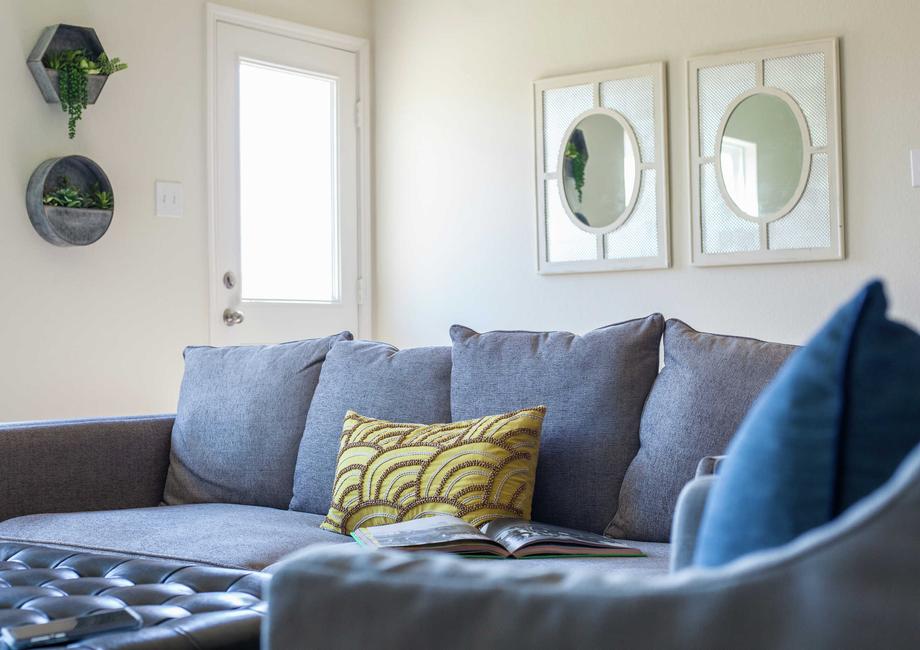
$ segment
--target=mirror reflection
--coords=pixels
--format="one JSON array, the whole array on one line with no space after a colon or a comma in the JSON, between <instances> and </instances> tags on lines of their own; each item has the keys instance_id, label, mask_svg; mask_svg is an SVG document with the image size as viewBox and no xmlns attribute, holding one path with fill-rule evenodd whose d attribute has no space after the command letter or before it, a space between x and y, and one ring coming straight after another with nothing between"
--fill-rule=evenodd
<instances>
[{"instance_id":1,"label":"mirror reflection","mask_svg":"<svg viewBox=\"0 0 920 650\"><path fill-rule=\"evenodd\" d=\"M572 213L584 225L593 228L603 228L611 225L621 217L630 202L638 175L638 164L631 139L623 125L613 116L602 113L594 113L582 119L573 130L564 148L562 170L562 183L565 199Z\"/></svg>"},{"instance_id":2,"label":"mirror reflection","mask_svg":"<svg viewBox=\"0 0 920 650\"><path fill-rule=\"evenodd\" d=\"M735 107L726 124L721 142L721 167L724 186L730 197L741 210L753 217L762 217L776 213L792 200L799 184L803 166L803 135L792 107L780 97L759 92L743 100Z\"/></svg>"}]
</instances>

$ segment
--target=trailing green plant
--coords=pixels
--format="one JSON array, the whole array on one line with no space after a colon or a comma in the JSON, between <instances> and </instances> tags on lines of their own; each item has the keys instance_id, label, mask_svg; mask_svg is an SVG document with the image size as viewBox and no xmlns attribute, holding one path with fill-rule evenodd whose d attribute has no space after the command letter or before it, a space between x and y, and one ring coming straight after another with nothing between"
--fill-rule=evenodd
<instances>
[{"instance_id":1,"label":"trailing green plant","mask_svg":"<svg viewBox=\"0 0 920 650\"><path fill-rule=\"evenodd\" d=\"M94 185L90 192L86 192L75 186L65 177L60 177L57 188L43 196L43 204L56 207L112 210L114 206L114 198L111 192L100 189L98 183Z\"/></svg>"},{"instance_id":2,"label":"trailing green plant","mask_svg":"<svg viewBox=\"0 0 920 650\"><path fill-rule=\"evenodd\" d=\"M62 110L68 114L68 132L70 140L75 137L76 126L88 104L88 76L93 75L110 75L125 69L128 65L115 58L110 59L104 51L94 59L90 58L83 48L56 52L46 55L44 63L45 67L58 73L59 96Z\"/></svg>"},{"instance_id":3,"label":"trailing green plant","mask_svg":"<svg viewBox=\"0 0 920 650\"><path fill-rule=\"evenodd\" d=\"M87 91L87 71L81 67L81 62L86 59L84 50L69 50L56 53L50 56L45 65L58 72L59 96L62 110L68 113L68 133L71 140L75 137L76 127L76 122L82 118L82 113L87 105L88 98Z\"/></svg>"},{"instance_id":4,"label":"trailing green plant","mask_svg":"<svg viewBox=\"0 0 920 650\"><path fill-rule=\"evenodd\" d=\"M587 153L581 150L570 140L566 145L564 156L570 162L572 174L580 204L583 199L583 188L585 180L585 171L587 163Z\"/></svg>"}]
</instances>

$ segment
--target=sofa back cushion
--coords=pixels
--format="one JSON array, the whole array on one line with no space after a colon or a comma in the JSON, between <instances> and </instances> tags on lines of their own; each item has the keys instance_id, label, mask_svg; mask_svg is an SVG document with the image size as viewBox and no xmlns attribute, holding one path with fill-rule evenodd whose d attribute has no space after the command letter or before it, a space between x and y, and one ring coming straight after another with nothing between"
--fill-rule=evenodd
<instances>
[{"instance_id":1,"label":"sofa back cushion","mask_svg":"<svg viewBox=\"0 0 920 650\"><path fill-rule=\"evenodd\" d=\"M275 345L216 348L210 347L190 347L185 350L185 373L182 381L177 415L172 434L170 462L163 500L169 505L204 502L244 504L286 508L291 499L295 459L309 408L324 359L336 341L351 339L351 333L343 332L329 337Z\"/></svg>"},{"instance_id":2,"label":"sofa back cushion","mask_svg":"<svg viewBox=\"0 0 920 650\"><path fill-rule=\"evenodd\" d=\"M330 508L336 464L343 424L347 411L352 410L371 418L393 421L431 424L450 421L450 394L451 352L449 347L431 347L400 350L388 344L366 341L347 341L336 344L327 356L310 409L297 456L291 509L325 515Z\"/></svg>"},{"instance_id":3,"label":"sofa back cushion","mask_svg":"<svg viewBox=\"0 0 920 650\"><path fill-rule=\"evenodd\" d=\"M643 541L668 542L676 500L683 486L693 478L695 469L703 457L722 454L755 399L771 380L789 355L795 350L795 346L765 342L754 339L698 332L683 322L671 319L665 324L664 343L664 366L654 384L643 410L639 434L641 447L626 473L619 499L619 507L608 532L611 536Z\"/></svg>"},{"instance_id":4,"label":"sofa back cushion","mask_svg":"<svg viewBox=\"0 0 920 650\"><path fill-rule=\"evenodd\" d=\"M565 332L490 332L481 334L456 324L450 331L453 342L453 369L451 381L451 412L454 422L544 404L548 408L543 424L532 513L534 520L603 534L616 511L618 495L625 471L637 450L639 422L644 401L657 373L663 317L656 315L604 327L580 336Z\"/></svg>"},{"instance_id":5,"label":"sofa back cushion","mask_svg":"<svg viewBox=\"0 0 920 650\"><path fill-rule=\"evenodd\" d=\"M838 311L804 348L792 357L751 410L731 444L705 508L695 553L696 564L715 567L751 552L783 545L806 531L826 523L881 486L920 441L920 334L886 318L887 303L880 283L872 283Z\"/></svg>"}]
</instances>

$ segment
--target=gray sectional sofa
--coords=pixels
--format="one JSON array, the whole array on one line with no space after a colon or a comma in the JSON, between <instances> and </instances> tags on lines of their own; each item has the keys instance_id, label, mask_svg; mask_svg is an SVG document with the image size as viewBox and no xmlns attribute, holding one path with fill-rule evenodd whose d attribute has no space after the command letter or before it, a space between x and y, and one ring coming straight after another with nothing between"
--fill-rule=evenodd
<instances>
[{"instance_id":1,"label":"gray sectional sofa","mask_svg":"<svg viewBox=\"0 0 920 650\"><path fill-rule=\"evenodd\" d=\"M441 569L437 561L358 554L350 538L320 529L328 504L343 411L352 409L371 417L426 423L465 419L544 403L548 409L542 435L533 508L535 519L612 535L645 551L646 558L534 560L501 564L444 565L445 576L480 571L525 576L544 569L555 583L579 568L606 580L664 576L671 562L692 554L692 513L672 541L671 524L681 488L692 479L701 459L722 453L751 404L794 348L745 338L706 334L657 314L576 336L562 332L478 332L463 327L452 328L453 347L398 350L385 344L353 340L347 333L319 340L258 348L191 348L186 354L186 368L177 415L0 425L0 542L182 561L225 568L283 571L271 596L279 601L268 637L273 648L299 647L288 634L318 635L321 627L288 628L287 615L311 618L327 578L341 587L342 572L353 568L375 586L401 595L401 567L431 562L436 575ZM355 629L339 639L339 647L369 640ZM336 603L356 596L349 589L336 593ZM315 597L302 598L304 589L316 590ZM315 570L303 566L316 558ZM441 644L432 635L427 646Z\"/></svg>"},{"instance_id":2,"label":"gray sectional sofa","mask_svg":"<svg viewBox=\"0 0 920 650\"><path fill-rule=\"evenodd\" d=\"M383 344L352 340L347 333L309 342L263 348L189 348L178 415L18 424L0 426L0 541L196 562L214 566L264 570L294 551L316 544L351 544L350 538L319 529L328 504L341 419L347 409L394 420L428 422L463 419L543 403L547 404L533 510L535 519L616 535L639 546L648 556L615 563L593 561L606 571L648 575L668 572L670 524L679 489L692 478L699 458L721 453L750 404L793 347L697 332L682 322L654 315L575 336L567 333L496 332L481 334L455 326L454 347L399 350ZM664 341L664 369L658 374L661 337ZM719 393L718 404L705 397Z\"/></svg>"}]
</instances>

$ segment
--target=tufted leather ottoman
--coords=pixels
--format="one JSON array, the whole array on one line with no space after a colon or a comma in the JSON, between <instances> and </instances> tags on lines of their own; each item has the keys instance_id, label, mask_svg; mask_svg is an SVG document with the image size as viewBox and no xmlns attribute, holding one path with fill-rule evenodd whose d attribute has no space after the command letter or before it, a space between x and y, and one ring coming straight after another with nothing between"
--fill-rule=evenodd
<instances>
[{"instance_id":1,"label":"tufted leather ottoman","mask_svg":"<svg viewBox=\"0 0 920 650\"><path fill-rule=\"evenodd\" d=\"M115 649L202 650L214 648L229 649L258 649L261 620L267 609L261 595L269 579L268 574L241 570L210 567L178 562L79 552L22 544L0 543L0 627L45 622L49 620L129 607L143 618L145 627L141 630L90 637L67 647L89 650Z\"/></svg>"}]
</instances>

